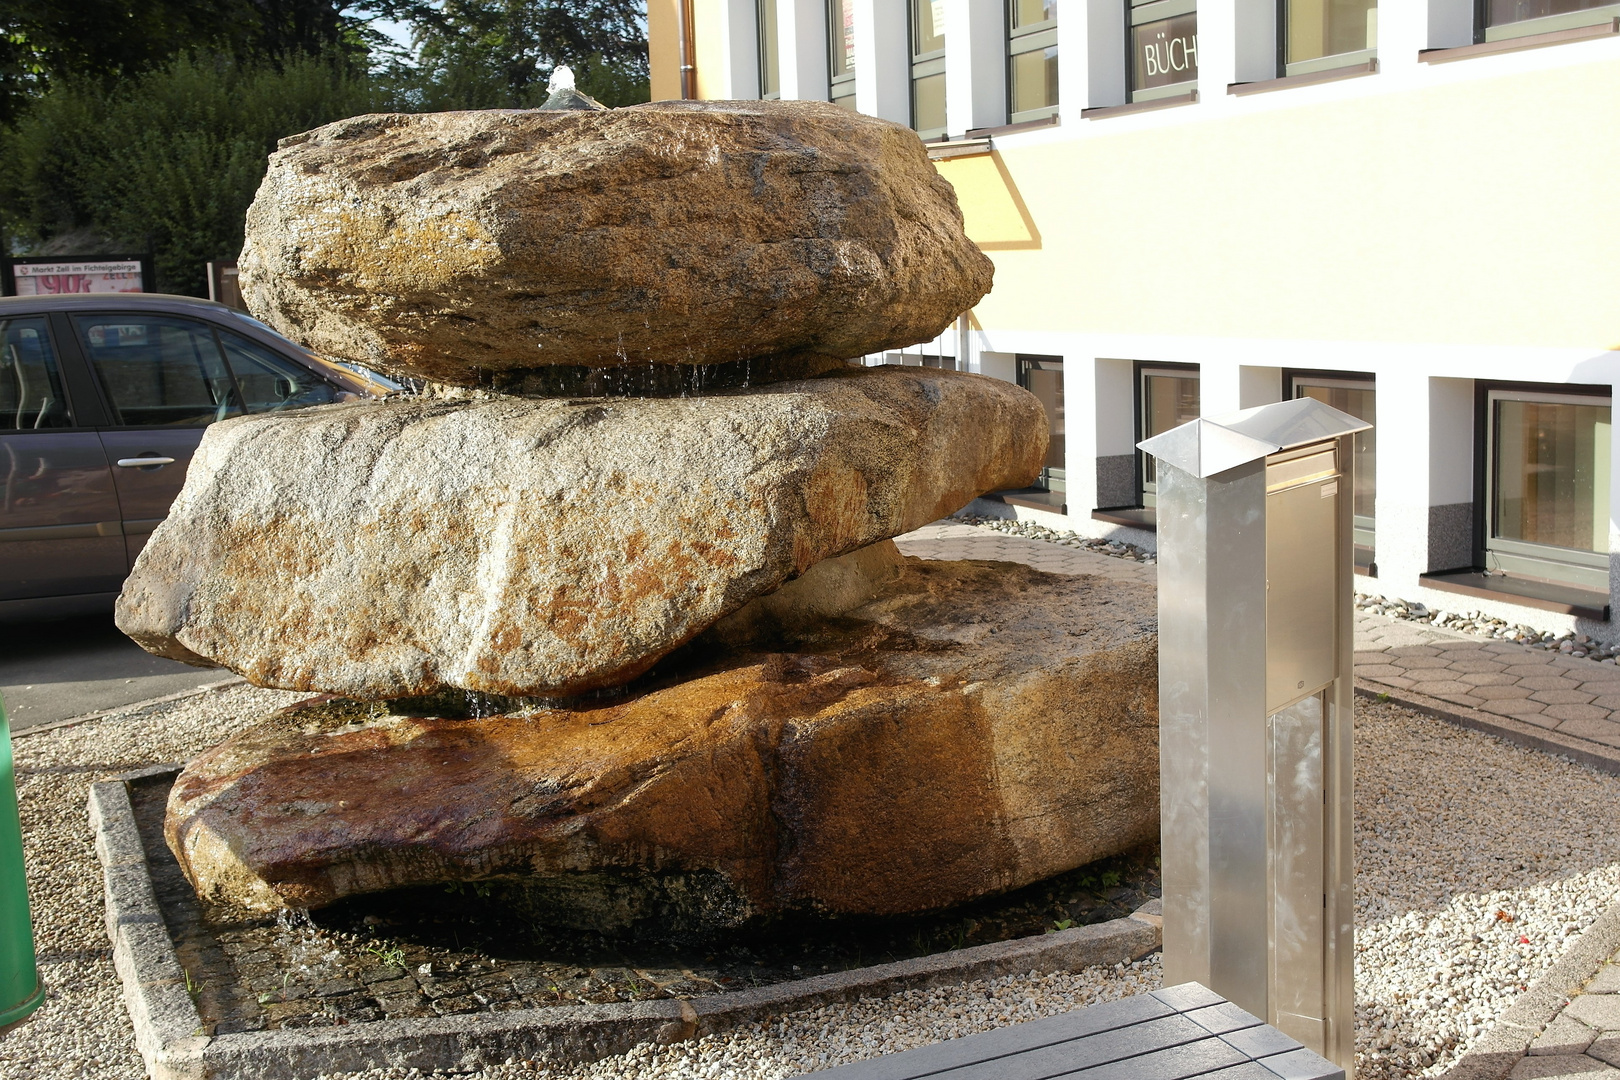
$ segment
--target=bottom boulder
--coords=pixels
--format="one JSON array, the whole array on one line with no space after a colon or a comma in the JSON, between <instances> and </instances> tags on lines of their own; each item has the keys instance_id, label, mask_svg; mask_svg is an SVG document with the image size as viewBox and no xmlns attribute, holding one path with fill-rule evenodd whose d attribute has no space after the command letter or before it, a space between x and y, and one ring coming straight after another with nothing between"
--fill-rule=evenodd
<instances>
[{"instance_id":1,"label":"bottom boulder","mask_svg":"<svg viewBox=\"0 0 1620 1080\"><path fill-rule=\"evenodd\" d=\"M1048 575L1019 564L872 559L868 548L863 591L842 614L766 596L764 612L719 626L615 698L546 703L505 701L498 716L460 696L369 704L325 697L284 709L192 762L178 778L168 803L167 840L203 900L237 910L318 907L358 894L437 883L478 882L538 922L608 931L705 932L804 908L830 914L902 914L934 909L1019 887L1154 839L1158 830L1157 667L1152 594L1097 577Z\"/></svg>"}]
</instances>

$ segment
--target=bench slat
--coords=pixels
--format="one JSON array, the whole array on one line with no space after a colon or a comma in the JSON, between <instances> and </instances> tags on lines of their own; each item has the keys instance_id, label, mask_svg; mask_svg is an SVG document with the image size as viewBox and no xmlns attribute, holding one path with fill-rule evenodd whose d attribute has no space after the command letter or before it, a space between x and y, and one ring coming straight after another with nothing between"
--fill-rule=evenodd
<instances>
[{"instance_id":1,"label":"bench slat","mask_svg":"<svg viewBox=\"0 0 1620 1080\"><path fill-rule=\"evenodd\" d=\"M1116 1001L814 1073L802 1080L1045 1080L1343 1080L1345 1073L1295 1040L1194 982Z\"/></svg>"}]
</instances>

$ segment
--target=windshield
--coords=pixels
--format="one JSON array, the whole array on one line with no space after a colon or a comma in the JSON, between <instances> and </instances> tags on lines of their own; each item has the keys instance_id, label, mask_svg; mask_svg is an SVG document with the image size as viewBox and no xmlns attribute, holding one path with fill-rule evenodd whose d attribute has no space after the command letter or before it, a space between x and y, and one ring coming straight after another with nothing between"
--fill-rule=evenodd
<instances>
[{"instance_id":1,"label":"windshield","mask_svg":"<svg viewBox=\"0 0 1620 1080\"><path fill-rule=\"evenodd\" d=\"M385 393L396 392L404 388L401 384L362 365L350 361L336 360L310 353L265 323L238 309L232 308L230 314L285 343L323 363L339 367L372 383Z\"/></svg>"}]
</instances>

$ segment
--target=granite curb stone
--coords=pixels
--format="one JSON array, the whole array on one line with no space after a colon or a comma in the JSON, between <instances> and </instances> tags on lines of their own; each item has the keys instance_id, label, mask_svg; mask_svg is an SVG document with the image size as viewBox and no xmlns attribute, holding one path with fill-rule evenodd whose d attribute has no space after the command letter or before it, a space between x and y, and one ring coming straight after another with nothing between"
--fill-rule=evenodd
<instances>
[{"instance_id":1,"label":"granite curb stone","mask_svg":"<svg viewBox=\"0 0 1620 1080\"><path fill-rule=\"evenodd\" d=\"M1557 1070L1575 1068L1573 1055L1566 1053L1532 1055L1532 1043L1558 1019L1568 1003L1620 948L1620 901L1604 912L1545 975L1531 985L1464 1057L1439 1076L1443 1080L1507 1080L1528 1080L1606 1070L1600 1061L1582 1056L1577 1060L1591 1063L1592 1069L1581 1066L1578 1072L1561 1072Z\"/></svg>"},{"instance_id":2,"label":"granite curb stone","mask_svg":"<svg viewBox=\"0 0 1620 1080\"><path fill-rule=\"evenodd\" d=\"M144 1061L153 1080L295 1080L322 1072L359 1071L383 1065L428 1071L494 1064L513 1058L571 1062L595 1060L646 1042L674 1042L731 1029L772 1015L848 1000L1029 972L1042 973L1133 961L1160 948L1157 905L1150 903L1129 918L731 993L677 999L359 1023L340 1027L206 1035L150 884L126 782L177 770L173 764L145 769L93 784L89 799L90 822L105 871L107 918L118 973Z\"/></svg>"}]
</instances>

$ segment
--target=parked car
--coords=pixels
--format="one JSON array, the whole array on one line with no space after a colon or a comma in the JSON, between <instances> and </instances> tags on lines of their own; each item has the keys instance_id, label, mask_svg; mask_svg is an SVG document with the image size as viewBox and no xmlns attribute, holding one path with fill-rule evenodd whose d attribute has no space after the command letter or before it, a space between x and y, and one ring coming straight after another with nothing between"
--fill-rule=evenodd
<instances>
[{"instance_id":1,"label":"parked car","mask_svg":"<svg viewBox=\"0 0 1620 1080\"><path fill-rule=\"evenodd\" d=\"M210 301L152 293L0 298L0 622L109 611L133 561L181 489L188 464L208 424L234 416L299 408L386 393L393 385L378 377L316 358L246 314Z\"/></svg>"}]
</instances>

